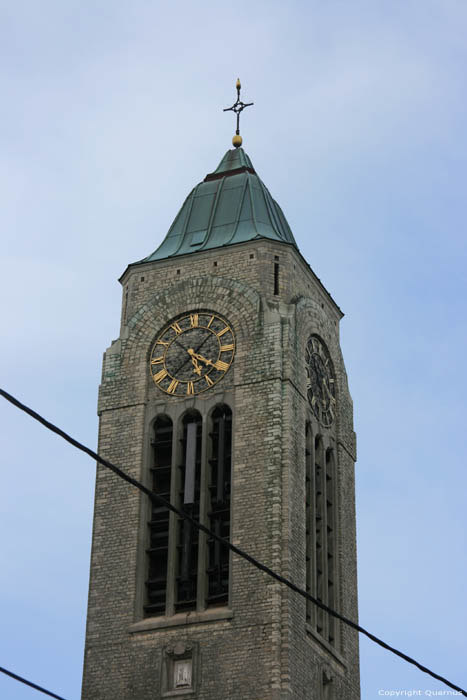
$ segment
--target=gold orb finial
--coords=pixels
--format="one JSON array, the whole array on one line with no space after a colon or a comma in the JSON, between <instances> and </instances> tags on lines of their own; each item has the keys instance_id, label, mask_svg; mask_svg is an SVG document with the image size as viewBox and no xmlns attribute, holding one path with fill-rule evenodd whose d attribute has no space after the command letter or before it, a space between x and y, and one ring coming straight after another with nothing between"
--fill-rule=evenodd
<instances>
[{"instance_id":1,"label":"gold orb finial","mask_svg":"<svg viewBox=\"0 0 467 700\"><path fill-rule=\"evenodd\" d=\"M232 139L232 143L235 148L239 148L242 144L242 138L240 134L235 134Z\"/></svg>"},{"instance_id":2,"label":"gold orb finial","mask_svg":"<svg viewBox=\"0 0 467 700\"><path fill-rule=\"evenodd\" d=\"M236 85L236 89L239 90L241 89L241 85L240 78L237 78Z\"/></svg>"}]
</instances>

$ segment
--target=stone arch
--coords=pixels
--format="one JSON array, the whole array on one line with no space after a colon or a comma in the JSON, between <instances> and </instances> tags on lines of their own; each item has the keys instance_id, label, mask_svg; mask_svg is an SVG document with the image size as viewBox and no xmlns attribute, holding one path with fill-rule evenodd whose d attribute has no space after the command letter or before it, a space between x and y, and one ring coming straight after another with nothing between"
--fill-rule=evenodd
<instances>
[{"instance_id":1,"label":"stone arch","mask_svg":"<svg viewBox=\"0 0 467 700\"><path fill-rule=\"evenodd\" d=\"M134 314L127 324L128 332L123 351L122 366L144 361L150 346L157 332L167 321L187 310L197 307L216 310L233 324L238 341L248 342L256 335L261 325L261 309L260 296L252 287L232 279L212 276L190 278L157 293Z\"/></svg>"},{"instance_id":2,"label":"stone arch","mask_svg":"<svg viewBox=\"0 0 467 700\"><path fill-rule=\"evenodd\" d=\"M309 298L302 297L296 305L297 331L297 337L300 347L305 347L308 337L311 333L315 333L321 337L330 350L334 364L339 364L335 361L340 359L340 353L337 351L338 347L338 340L336 331L333 322L321 307L319 303Z\"/></svg>"},{"instance_id":3,"label":"stone arch","mask_svg":"<svg viewBox=\"0 0 467 700\"><path fill-rule=\"evenodd\" d=\"M342 355L340 348L338 334L334 325L334 320L330 318L321 307L319 303L309 298L302 297L296 305L296 352L299 357L304 355L306 344L310 335L313 334L317 335L322 339L329 351L335 374L338 380L337 386L338 394L342 394L342 387L341 382L345 373Z\"/></svg>"},{"instance_id":4,"label":"stone arch","mask_svg":"<svg viewBox=\"0 0 467 700\"><path fill-rule=\"evenodd\" d=\"M335 325L334 318L328 316L318 302L308 297L302 297L296 302L295 331L297 357L301 357L310 334L315 333L321 336L329 351L334 366L336 381L336 398L338 406L337 418L335 422L336 437L338 440L342 436L350 436L350 445L354 442L352 401L349 390L347 374L339 341L338 330ZM305 370L304 363L297 363L297 380L302 387L306 378L304 374Z\"/></svg>"},{"instance_id":5,"label":"stone arch","mask_svg":"<svg viewBox=\"0 0 467 700\"><path fill-rule=\"evenodd\" d=\"M226 401L219 400L213 405L209 408L208 413L208 420L211 420L213 416L214 412L220 409L226 408L232 413L233 413L232 408L229 403L230 402Z\"/></svg>"}]
</instances>

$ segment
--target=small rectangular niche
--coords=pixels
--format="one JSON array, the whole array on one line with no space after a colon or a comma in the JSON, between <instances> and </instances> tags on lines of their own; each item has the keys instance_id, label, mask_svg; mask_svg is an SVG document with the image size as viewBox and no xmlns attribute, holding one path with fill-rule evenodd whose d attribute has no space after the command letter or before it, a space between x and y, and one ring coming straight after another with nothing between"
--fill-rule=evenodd
<instances>
[{"instance_id":1,"label":"small rectangular niche","mask_svg":"<svg viewBox=\"0 0 467 700\"><path fill-rule=\"evenodd\" d=\"M197 670L198 658L198 644L181 640L166 647L163 654L162 673L162 698L173 698L183 696L193 697L197 690L199 685L199 670Z\"/></svg>"},{"instance_id":2,"label":"small rectangular niche","mask_svg":"<svg viewBox=\"0 0 467 700\"><path fill-rule=\"evenodd\" d=\"M274 295L277 296L279 295L279 263L275 262L274 265Z\"/></svg>"}]
</instances>

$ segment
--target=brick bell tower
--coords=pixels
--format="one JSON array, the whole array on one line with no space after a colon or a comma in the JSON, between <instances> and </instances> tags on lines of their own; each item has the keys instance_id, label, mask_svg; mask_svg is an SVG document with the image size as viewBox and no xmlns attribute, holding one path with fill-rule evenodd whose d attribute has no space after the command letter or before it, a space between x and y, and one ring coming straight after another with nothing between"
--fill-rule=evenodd
<instances>
[{"instance_id":1,"label":"brick bell tower","mask_svg":"<svg viewBox=\"0 0 467 700\"><path fill-rule=\"evenodd\" d=\"M233 150L228 150L217 168L191 191L158 250L128 267L121 278L123 297L120 335L105 352L99 398L99 453L206 525L347 617L357 620L354 470L356 452L351 399L338 338L341 311L302 256L283 213L263 183L242 147L237 127ZM359 700L358 635L163 508L99 465L97 473L83 687L83 700L158 700L182 696L188 700Z\"/></svg>"}]
</instances>

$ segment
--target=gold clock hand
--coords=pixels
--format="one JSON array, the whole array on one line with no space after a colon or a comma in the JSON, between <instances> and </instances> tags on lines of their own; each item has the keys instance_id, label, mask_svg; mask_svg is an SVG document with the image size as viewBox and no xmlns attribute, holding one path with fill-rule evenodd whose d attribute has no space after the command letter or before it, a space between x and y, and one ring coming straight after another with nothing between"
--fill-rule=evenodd
<instances>
[{"instance_id":1,"label":"gold clock hand","mask_svg":"<svg viewBox=\"0 0 467 700\"><path fill-rule=\"evenodd\" d=\"M330 400L331 403L335 403L335 399L331 392L327 382L326 379L323 379L322 383Z\"/></svg>"},{"instance_id":2,"label":"gold clock hand","mask_svg":"<svg viewBox=\"0 0 467 700\"><path fill-rule=\"evenodd\" d=\"M197 354L196 357L199 360L203 362L208 366L213 366L214 368L214 363L210 360L199 354Z\"/></svg>"},{"instance_id":3,"label":"gold clock hand","mask_svg":"<svg viewBox=\"0 0 467 700\"><path fill-rule=\"evenodd\" d=\"M191 347L189 350L188 348L188 353L194 358L203 362L207 365L212 366L214 366L214 363L210 360L199 354L194 352L194 351Z\"/></svg>"},{"instance_id":4,"label":"gold clock hand","mask_svg":"<svg viewBox=\"0 0 467 700\"><path fill-rule=\"evenodd\" d=\"M194 368L194 370L193 371L200 376L201 374L201 368L198 363L196 358L192 356L193 357L191 357Z\"/></svg>"},{"instance_id":5,"label":"gold clock hand","mask_svg":"<svg viewBox=\"0 0 467 700\"><path fill-rule=\"evenodd\" d=\"M194 369L193 371L200 376L201 376L201 368L198 363L197 358L198 360L198 355L196 354L192 348L188 348L187 351L191 358Z\"/></svg>"}]
</instances>

